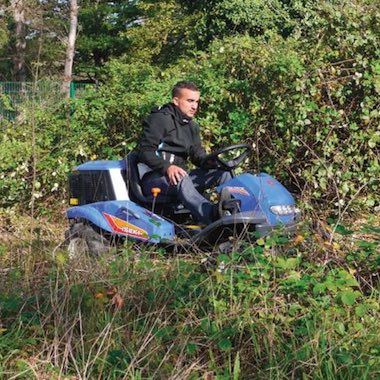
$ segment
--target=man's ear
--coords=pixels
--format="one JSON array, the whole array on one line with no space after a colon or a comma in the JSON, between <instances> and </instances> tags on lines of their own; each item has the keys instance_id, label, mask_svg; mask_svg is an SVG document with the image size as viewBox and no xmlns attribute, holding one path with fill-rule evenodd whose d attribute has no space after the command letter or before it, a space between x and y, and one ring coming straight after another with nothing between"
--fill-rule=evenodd
<instances>
[{"instance_id":1,"label":"man's ear","mask_svg":"<svg viewBox=\"0 0 380 380\"><path fill-rule=\"evenodd\" d=\"M177 107L179 104L178 97L173 97L172 100L172 101Z\"/></svg>"}]
</instances>

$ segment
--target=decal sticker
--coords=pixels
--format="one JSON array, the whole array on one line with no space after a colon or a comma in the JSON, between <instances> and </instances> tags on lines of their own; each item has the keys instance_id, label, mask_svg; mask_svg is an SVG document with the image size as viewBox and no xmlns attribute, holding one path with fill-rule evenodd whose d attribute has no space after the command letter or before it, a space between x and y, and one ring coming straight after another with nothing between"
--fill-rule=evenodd
<instances>
[{"instance_id":1,"label":"decal sticker","mask_svg":"<svg viewBox=\"0 0 380 380\"><path fill-rule=\"evenodd\" d=\"M250 195L248 191L243 187L227 187L229 192L232 193L237 193L245 196L249 196Z\"/></svg>"},{"instance_id":2,"label":"decal sticker","mask_svg":"<svg viewBox=\"0 0 380 380\"><path fill-rule=\"evenodd\" d=\"M144 240L148 240L148 235L146 231L140 228L121 219L103 212L103 214L106 219L110 225L113 231L114 231L120 234L139 238Z\"/></svg>"},{"instance_id":3,"label":"decal sticker","mask_svg":"<svg viewBox=\"0 0 380 380\"><path fill-rule=\"evenodd\" d=\"M144 214L150 217L156 221L163 221L163 219L159 216L148 210L144 210Z\"/></svg>"},{"instance_id":4,"label":"decal sticker","mask_svg":"<svg viewBox=\"0 0 380 380\"><path fill-rule=\"evenodd\" d=\"M155 219L151 218L150 220L149 218L149 222L156 226L156 227L160 227L161 225L161 223Z\"/></svg>"},{"instance_id":5,"label":"decal sticker","mask_svg":"<svg viewBox=\"0 0 380 380\"><path fill-rule=\"evenodd\" d=\"M267 182L268 185L271 186L275 186L275 184L276 184L274 180L270 179L268 179Z\"/></svg>"}]
</instances>

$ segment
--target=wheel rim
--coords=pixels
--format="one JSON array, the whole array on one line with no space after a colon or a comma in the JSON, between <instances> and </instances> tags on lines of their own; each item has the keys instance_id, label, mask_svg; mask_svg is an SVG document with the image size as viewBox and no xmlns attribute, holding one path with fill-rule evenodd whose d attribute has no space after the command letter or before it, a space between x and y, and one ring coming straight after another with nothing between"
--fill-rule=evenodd
<instances>
[{"instance_id":1,"label":"wheel rim","mask_svg":"<svg viewBox=\"0 0 380 380\"><path fill-rule=\"evenodd\" d=\"M69 258L71 259L75 259L89 254L89 248L87 243L85 239L78 237L71 239L68 246L68 250Z\"/></svg>"}]
</instances>

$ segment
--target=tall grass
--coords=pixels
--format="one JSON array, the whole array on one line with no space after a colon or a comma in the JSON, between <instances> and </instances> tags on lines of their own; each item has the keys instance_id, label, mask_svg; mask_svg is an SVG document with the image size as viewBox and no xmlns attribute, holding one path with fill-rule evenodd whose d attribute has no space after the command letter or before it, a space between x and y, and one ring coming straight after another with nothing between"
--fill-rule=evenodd
<instances>
[{"instance_id":1,"label":"tall grass","mask_svg":"<svg viewBox=\"0 0 380 380\"><path fill-rule=\"evenodd\" d=\"M57 248L41 241L33 243L33 260L28 260L30 267L22 267L11 258L28 251L25 242L3 245L0 303L0 379L265 379L374 379L380 376L380 340L378 264L379 257L378 246L380 231L368 225L365 230L355 232L346 228L338 230L333 242L307 228L293 241L276 235L258 241L229 254L192 254L171 256L159 249L130 245L99 258L83 256L70 260L64 247Z\"/></svg>"}]
</instances>

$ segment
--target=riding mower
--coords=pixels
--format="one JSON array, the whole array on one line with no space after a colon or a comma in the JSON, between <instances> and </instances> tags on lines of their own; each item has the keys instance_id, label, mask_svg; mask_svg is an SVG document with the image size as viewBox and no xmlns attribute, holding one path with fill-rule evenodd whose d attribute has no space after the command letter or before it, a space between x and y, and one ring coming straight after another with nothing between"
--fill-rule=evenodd
<instances>
[{"instance_id":1,"label":"riding mower","mask_svg":"<svg viewBox=\"0 0 380 380\"><path fill-rule=\"evenodd\" d=\"M100 161L90 161L77 166L69 178L70 208L66 211L70 226L65 236L69 242L69 251L75 251L79 246L94 254L101 254L115 244L122 244L126 239L147 244L156 244L167 248L190 247L198 247L205 250L221 247L234 239L245 239L251 236L258 237L266 235L279 228L289 231L295 230L300 210L296 208L294 198L285 187L268 174L262 173L256 175L248 173L235 175L235 169L243 163L251 151L251 147L245 143L226 147L208 155L204 162L213 162L215 167L232 172L232 179L215 189L218 200L219 218L209 225L197 225L188 210L175 198L162 194L159 188L153 188L150 194L144 194L141 185L142 171L135 152L130 152L124 160Z\"/></svg>"}]
</instances>

